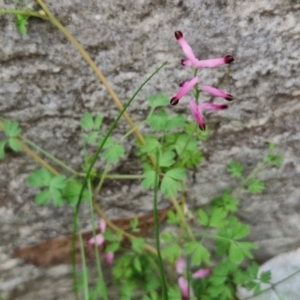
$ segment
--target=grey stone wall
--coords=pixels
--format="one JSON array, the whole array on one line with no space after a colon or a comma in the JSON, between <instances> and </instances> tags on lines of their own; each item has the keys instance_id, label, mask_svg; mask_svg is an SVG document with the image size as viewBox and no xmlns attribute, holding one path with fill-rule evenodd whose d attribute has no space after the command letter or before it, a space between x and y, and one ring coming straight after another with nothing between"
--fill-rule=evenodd
<instances>
[{"instance_id":1,"label":"grey stone wall","mask_svg":"<svg viewBox=\"0 0 300 300\"><path fill-rule=\"evenodd\" d=\"M166 60L169 64L143 89L129 110L135 122L141 121L149 108L145 99L148 95L163 92L171 98L177 90L178 83L191 77L189 72L180 66L179 62L183 55L174 37L174 30L181 30L199 58L221 57L231 53L236 61L229 67L200 71L200 78L203 84L217 86L235 95L235 100L226 112L207 117L207 123L212 130L209 140L201 145L206 160L195 173L194 180L187 181L189 202L196 208L206 204L225 189L236 187L236 181L230 179L226 171L226 164L232 160L243 163L248 173L266 155L267 141L274 141L284 156L284 163L280 169L269 169L261 173L260 178L266 182L266 189L262 195L254 196L244 194L241 203L240 218L252 227L251 239L261 246L256 255L259 262L281 252L298 248L300 241L300 195L299 190L300 168L300 103L300 82L299 78L300 56L300 1L292 0L211 0L95 1L63 0L45 2L63 24L78 40L95 61L124 104L145 78ZM85 111L101 113L105 118L105 125L109 126L118 112L103 86L73 47L59 31L50 24L37 19L30 19L27 36L22 36L16 31L12 17L0 16L0 115L20 122L24 135L59 158L78 169L82 161L82 150L78 122ZM10 257L16 248L70 233L72 211L68 208L38 207L33 203L34 191L26 186L27 174L36 168L36 164L23 153L9 153L0 164L0 292L8 299L72 299L68 267L44 269L35 267ZM151 197L140 188L137 182L127 182L124 186L119 182L111 182L104 187L101 205L112 218L151 210ZM127 158L115 167L115 171L127 172L139 170L138 162L131 153L135 144L132 138L126 146ZM190 115L187 101L171 109L179 113ZM84 228L89 228L88 209L83 207L82 216ZM118 137L129 127L122 121L115 132ZM0 8L13 8L13 1L0 0ZM31 1L29 6L36 7Z\"/></svg>"}]
</instances>

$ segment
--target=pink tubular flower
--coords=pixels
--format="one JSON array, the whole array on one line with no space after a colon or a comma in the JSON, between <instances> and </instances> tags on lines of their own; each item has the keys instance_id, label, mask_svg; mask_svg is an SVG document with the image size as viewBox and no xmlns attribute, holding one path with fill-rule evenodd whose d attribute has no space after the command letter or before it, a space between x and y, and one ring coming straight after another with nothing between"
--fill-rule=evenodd
<instances>
[{"instance_id":1,"label":"pink tubular flower","mask_svg":"<svg viewBox=\"0 0 300 300\"><path fill-rule=\"evenodd\" d=\"M180 258L176 261L176 270L177 274L181 274L180 275L184 274L184 272L186 268L186 262L184 258L182 257Z\"/></svg>"},{"instance_id":2,"label":"pink tubular flower","mask_svg":"<svg viewBox=\"0 0 300 300\"><path fill-rule=\"evenodd\" d=\"M189 285L187 280L182 276L181 275L178 279L178 285L181 291L182 296L184 300L186 300L190 297L194 297L194 294L191 286Z\"/></svg>"},{"instance_id":3,"label":"pink tubular flower","mask_svg":"<svg viewBox=\"0 0 300 300\"><path fill-rule=\"evenodd\" d=\"M99 221L100 234L98 234L90 239L89 239L88 243L91 245L97 244L95 245L100 246L104 243L104 238L102 234L103 233L105 232L106 228L106 224L105 220L101 218Z\"/></svg>"},{"instance_id":4,"label":"pink tubular flower","mask_svg":"<svg viewBox=\"0 0 300 300\"><path fill-rule=\"evenodd\" d=\"M219 97L224 99L228 101L232 101L233 100L233 96L222 91L210 86L201 86L201 90L202 90L210 94L215 97Z\"/></svg>"},{"instance_id":5,"label":"pink tubular flower","mask_svg":"<svg viewBox=\"0 0 300 300\"><path fill-rule=\"evenodd\" d=\"M181 46L184 53L188 59L186 60L182 60L181 63L183 66L188 67L192 66L197 69L202 68L214 68L221 65L228 64L229 64L235 60L232 56L228 55L222 58L209 59L205 60L198 60L195 56L192 49L186 41L183 36L183 34L180 30L175 32L175 37Z\"/></svg>"},{"instance_id":6,"label":"pink tubular flower","mask_svg":"<svg viewBox=\"0 0 300 300\"><path fill-rule=\"evenodd\" d=\"M210 275L211 271L211 269L201 269L196 272L192 274L192 278L194 279L198 279L206 277Z\"/></svg>"},{"instance_id":7,"label":"pink tubular flower","mask_svg":"<svg viewBox=\"0 0 300 300\"><path fill-rule=\"evenodd\" d=\"M221 105L209 103L205 102L206 103L202 103L197 106L196 101L195 103L194 99L190 99L189 105L190 103L191 112L194 118L199 125L199 128L203 131L205 131L205 124L203 120L202 112L203 110L214 111L223 110L228 108L228 106L226 105Z\"/></svg>"},{"instance_id":8,"label":"pink tubular flower","mask_svg":"<svg viewBox=\"0 0 300 300\"><path fill-rule=\"evenodd\" d=\"M108 252L110 253L107 253L105 257L106 263L107 265L111 265L113 262L114 257L114 253L112 252Z\"/></svg>"},{"instance_id":9,"label":"pink tubular flower","mask_svg":"<svg viewBox=\"0 0 300 300\"><path fill-rule=\"evenodd\" d=\"M88 243L91 245L97 244L95 245L100 246L104 243L104 238L102 234L97 234L96 236L91 238L92 239L89 239Z\"/></svg>"},{"instance_id":10,"label":"pink tubular flower","mask_svg":"<svg viewBox=\"0 0 300 300\"><path fill-rule=\"evenodd\" d=\"M197 69L204 68L214 68L225 64L229 64L234 61L234 58L232 56L228 55L222 58L219 58L203 60L199 60L197 59L193 60L187 59L189 60L181 60L181 64L186 67L192 66Z\"/></svg>"},{"instance_id":11,"label":"pink tubular flower","mask_svg":"<svg viewBox=\"0 0 300 300\"><path fill-rule=\"evenodd\" d=\"M188 81L181 84L181 88L177 94L176 95L176 96L171 99L170 102L171 105L176 105L182 97L188 93L188 92L192 90L194 86L198 83L199 79L198 77L194 77L191 81Z\"/></svg>"},{"instance_id":12,"label":"pink tubular flower","mask_svg":"<svg viewBox=\"0 0 300 300\"><path fill-rule=\"evenodd\" d=\"M175 33L175 37L181 46L184 53L190 62L196 61L197 60L194 54L192 49L186 41L183 36L182 32L180 31L176 31Z\"/></svg>"}]
</instances>

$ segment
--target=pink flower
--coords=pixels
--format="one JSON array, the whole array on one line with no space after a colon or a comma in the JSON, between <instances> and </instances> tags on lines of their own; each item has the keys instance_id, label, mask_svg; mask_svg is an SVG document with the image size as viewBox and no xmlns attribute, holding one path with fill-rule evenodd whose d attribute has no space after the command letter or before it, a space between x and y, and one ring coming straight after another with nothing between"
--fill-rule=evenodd
<instances>
[{"instance_id":1,"label":"pink flower","mask_svg":"<svg viewBox=\"0 0 300 300\"><path fill-rule=\"evenodd\" d=\"M209 103L205 102L200 104L197 106L196 101L195 103L194 99L190 99L189 105L190 103L191 112L194 118L199 125L199 128L203 131L205 131L205 124L203 120L202 112L203 110L214 111L223 110L228 108L228 106L226 105L221 105Z\"/></svg>"},{"instance_id":2,"label":"pink flower","mask_svg":"<svg viewBox=\"0 0 300 300\"><path fill-rule=\"evenodd\" d=\"M211 271L211 269L201 269L196 272L192 274L192 278L194 279L198 279L206 277L210 275Z\"/></svg>"},{"instance_id":3,"label":"pink flower","mask_svg":"<svg viewBox=\"0 0 300 300\"><path fill-rule=\"evenodd\" d=\"M100 246L104 243L104 238L102 234L97 234L96 236L91 238L92 239L89 239L88 243L91 245L97 244L95 245Z\"/></svg>"},{"instance_id":4,"label":"pink flower","mask_svg":"<svg viewBox=\"0 0 300 300\"><path fill-rule=\"evenodd\" d=\"M100 246L104 243L104 238L102 234L103 233L105 232L106 228L106 224L105 220L101 218L99 221L100 234L98 234L90 239L89 239L88 243L91 245L97 244L95 245Z\"/></svg>"},{"instance_id":5,"label":"pink flower","mask_svg":"<svg viewBox=\"0 0 300 300\"><path fill-rule=\"evenodd\" d=\"M188 67L192 66L197 69L204 68L214 68L220 66L220 65L229 64L234 61L234 58L232 56L228 55L222 58L219 58L203 60L199 60L197 59L193 60L187 59L189 60L181 60L181 64L186 67Z\"/></svg>"},{"instance_id":6,"label":"pink flower","mask_svg":"<svg viewBox=\"0 0 300 300\"><path fill-rule=\"evenodd\" d=\"M205 60L198 60L195 56L192 49L186 41L183 36L182 32L180 31L176 31L175 33L175 37L181 46L184 53L188 59L186 60L182 60L181 63L184 66L188 67L192 66L197 69L202 68L214 68L221 65L228 64L234 61L234 59L232 56L228 55L222 58L218 58Z\"/></svg>"},{"instance_id":7,"label":"pink flower","mask_svg":"<svg viewBox=\"0 0 300 300\"><path fill-rule=\"evenodd\" d=\"M111 265L113 262L114 257L114 253L112 252L108 252L110 253L107 253L105 258L107 265Z\"/></svg>"},{"instance_id":8,"label":"pink flower","mask_svg":"<svg viewBox=\"0 0 300 300\"><path fill-rule=\"evenodd\" d=\"M178 285L181 291L181 293L184 300L189 299L189 297L194 297L194 294L192 288L189 284L187 280L182 276L181 275L178 279Z\"/></svg>"},{"instance_id":9,"label":"pink flower","mask_svg":"<svg viewBox=\"0 0 300 300\"><path fill-rule=\"evenodd\" d=\"M192 288L189 284L187 280L183 277L186 267L186 262L183 256L176 261L176 272L180 275L181 275L178 279L178 285L181 291L181 293L184 299L188 299L189 297L193 297L194 295ZM191 275L193 279L198 279L206 277L210 275L211 271L210 269L200 269Z\"/></svg>"},{"instance_id":10,"label":"pink flower","mask_svg":"<svg viewBox=\"0 0 300 300\"><path fill-rule=\"evenodd\" d=\"M170 102L171 105L176 105L182 97L188 93L188 92L192 90L194 86L198 83L199 79L198 77L194 77L191 81L188 81L181 84L181 88L177 94L176 95L176 96L171 99Z\"/></svg>"},{"instance_id":11,"label":"pink flower","mask_svg":"<svg viewBox=\"0 0 300 300\"><path fill-rule=\"evenodd\" d=\"M177 274L182 274L180 275L184 274L184 272L186 268L186 262L184 258L182 257L180 258L176 261L176 270Z\"/></svg>"},{"instance_id":12,"label":"pink flower","mask_svg":"<svg viewBox=\"0 0 300 300\"><path fill-rule=\"evenodd\" d=\"M210 86L201 86L201 90L202 90L210 94L215 97L219 97L224 99L228 101L232 101L233 100L233 96L222 91Z\"/></svg>"}]
</instances>

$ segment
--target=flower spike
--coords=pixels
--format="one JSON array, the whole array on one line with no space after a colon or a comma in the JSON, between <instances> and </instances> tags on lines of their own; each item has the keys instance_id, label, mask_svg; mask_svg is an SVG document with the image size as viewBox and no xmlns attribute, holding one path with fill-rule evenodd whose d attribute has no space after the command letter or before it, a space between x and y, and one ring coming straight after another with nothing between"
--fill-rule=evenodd
<instances>
[{"instance_id":1,"label":"flower spike","mask_svg":"<svg viewBox=\"0 0 300 300\"><path fill-rule=\"evenodd\" d=\"M181 86L182 86L180 90L175 97L174 97L170 100L170 104L173 105L174 105L178 104L179 100L190 91L192 90L194 86L198 83L199 79L198 77L194 77L191 81L188 81L181 84Z\"/></svg>"},{"instance_id":2,"label":"flower spike","mask_svg":"<svg viewBox=\"0 0 300 300\"><path fill-rule=\"evenodd\" d=\"M219 97L224 99L228 101L232 101L233 100L233 96L222 91L210 86L201 86L201 90L202 90L210 94L215 97Z\"/></svg>"}]
</instances>

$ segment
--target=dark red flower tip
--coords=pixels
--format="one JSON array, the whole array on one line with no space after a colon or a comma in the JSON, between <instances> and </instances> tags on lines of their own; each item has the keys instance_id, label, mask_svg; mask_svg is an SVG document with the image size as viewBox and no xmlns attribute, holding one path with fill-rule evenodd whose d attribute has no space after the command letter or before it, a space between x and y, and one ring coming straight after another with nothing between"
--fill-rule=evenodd
<instances>
[{"instance_id":1,"label":"dark red flower tip","mask_svg":"<svg viewBox=\"0 0 300 300\"><path fill-rule=\"evenodd\" d=\"M206 129L206 125L204 124L200 125L199 124L199 128L201 131L205 131Z\"/></svg>"},{"instance_id":2,"label":"dark red flower tip","mask_svg":"<svg viewBox=\"0 0 300 300\"><path fill-rule=\"evenodd\" d=\"M226 64L229 64L234 61L234 58L230 55L228 55L224 57L224 60Z\"/></svg>"},{"instance_id":3,"label":"dark red flower tip","mask_svg":"<svg viewBox=\"0 0 300 300\"><path fill-rule=\"evenodd\" d=\"M220 108L223 109L227 109L228 107L228 105L221 105Z\"/></svg>"},{"instance_id":4,"label":"dark red flower tip","mask_svg":"<svg viewBox=\"0 0 300 300\"><path fill-rule=\"evenodd\" d=\"M175 31L175 38L178 40L183 37L183 35L181 31Z\"/></svg>"},{"instance_id":5,"label":"dark red flower tip","mask_svg":"<svg viewBox=\"0 0 300 300\"><path fill-rule=\"evenodd\" d=\"M185 60L183 58L181 61L181 65L184 66L185 66Z\"/></svg>"},{"instance_id":6,"label":"dark red flower tip","mask_svg":"<svg viewBox=\"0 0 300 300\"><path fill-rule=\"evenodd\" d=\"M181 87L183 87L186 82L184 82L186 81L182 82L178 85Z\"/></svg>"},{"instance_id":7,"label":"dark red flower tip","mask_svg":"<svg viewBox=\"0 0 300 300\"><path fill-rule=\"evenodd\" d=\"M180 100L175 97L174 97L170 100L170 104L173 105L177 105L179 101Z\"/></svg>"},{"instance_id":8,"label":"dark red flower tip","mask_svg":"<svg viewBox=\"0 0 300 300\"><path fill-rule=\"evenodd\" d=\"M232 101L234 99L232 95L228 94L227 95L225 98L225 100L230 101Z\"/></svg>"}]
</instances>

